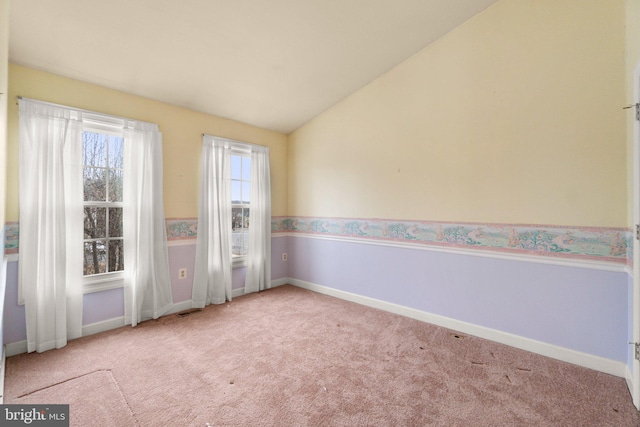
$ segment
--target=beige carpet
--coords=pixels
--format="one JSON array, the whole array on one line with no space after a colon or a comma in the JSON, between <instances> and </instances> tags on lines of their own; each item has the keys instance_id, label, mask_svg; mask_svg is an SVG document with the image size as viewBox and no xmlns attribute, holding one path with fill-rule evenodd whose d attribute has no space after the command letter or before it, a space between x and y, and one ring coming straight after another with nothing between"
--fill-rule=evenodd
<instances>
[{"instance_id":1,"label":"beige carpet","mask_svg":"<svg viewBox=\"0 0 640 427\"><path fill-rule=\"evenodd\" d=\"M182 318L175 315L76 340L60 350L8 358L4 403L70 403L72 425L85 426L84 420L101 417L101 425L130 426L340 426L466 426L470 425L585 426L640 426L640 417L633 406L624 380L416 321L290 286L238 298L231 303L211 307Z\"/></svg>"}]
</instances>

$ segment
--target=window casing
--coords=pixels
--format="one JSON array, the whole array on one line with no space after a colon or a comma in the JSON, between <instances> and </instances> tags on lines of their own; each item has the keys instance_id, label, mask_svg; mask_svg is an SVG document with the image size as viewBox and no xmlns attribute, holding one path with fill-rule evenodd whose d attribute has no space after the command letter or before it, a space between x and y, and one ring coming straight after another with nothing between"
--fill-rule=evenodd
<instances>
[{"instance_id":1,"label":"window casing","mask_svg":"<svg viewBox=\"0 0 640 427\"><path fill-rule=\"evenodd\" d=\"M123 286L125 260L123 234L123 170L124 140L122 131L98 126L85 126L83 130L83 213L84 253L83 271L85 292L94 292Z\"/></svg>"}]
</instances>

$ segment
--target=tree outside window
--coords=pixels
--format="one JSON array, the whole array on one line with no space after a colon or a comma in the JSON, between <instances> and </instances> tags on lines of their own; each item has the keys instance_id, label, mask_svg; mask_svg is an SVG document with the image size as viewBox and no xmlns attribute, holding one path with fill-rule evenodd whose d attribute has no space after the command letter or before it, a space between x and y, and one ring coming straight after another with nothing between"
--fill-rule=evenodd
<instances>
[{"instance_id":1,"label":"tree outside window","mask_svg":"<svg viewBox=\"0 0 640 427\"><path fill-rule=\"evenodd\" d=\"M124 270L123 237L123 209L122 205L123 187L123 150L124 140L122 136L90 131L84 131L83 136L83 172L84 194L84 275L87 276Z\"/></svg>"},{"instance_id":2,"label":"tree outside window","mask_svg":"<svg viewBox=\"0 0 640 427\"><path fill-rule=\"evenodd\" d=\"M235 155L231 155L231 185L232 207L232 258L238 259L247 255L248 250L250 218L251 170L251 161L250 157Z\"/></svg>"}]
</instances>

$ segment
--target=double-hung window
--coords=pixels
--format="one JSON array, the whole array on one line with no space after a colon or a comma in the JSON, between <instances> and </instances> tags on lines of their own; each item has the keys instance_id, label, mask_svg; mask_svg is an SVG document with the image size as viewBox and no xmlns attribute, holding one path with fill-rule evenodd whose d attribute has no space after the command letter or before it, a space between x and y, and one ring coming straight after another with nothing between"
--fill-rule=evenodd
<instances>
[{"instance_id":1,"label":"double-hung window","mask_svg":"<svg viewBox=\"0 0 640 427\"><path fill-rule=\"evenodd\" d=\"M198 230L192 300L193 307L203 307L209 304L221 304L232 299L232 267L246 265L244 293L256 292L271 287L271 203L269 153L269 148L203 134L201 189L199 207Z\"/></svg>"},{"instance_id":2,"label":"double-hung window","mask_svg":"<svg viewBox=\"0 0 640 427\"><path fill-rule=\"evenodd\" d=\"M230 157L231 171L231 196L232 214L231 218L232 238L232 260L235 265L242 264L245 262L248 251L251 202L250 198L251 192L251 159L248 153L243 153L239 151L233 151Z\"/></svg>"},{"instance_id":3,"label":"double-hung window","mask_svg":"<svg viewBox=\"0 0 640 427\"><path fill-rule=\"evenodd\" d=\"M84 231L83 252L83 272L85 284L95 288L99 282L101 288L121 285L125 263L123 236L123 170L124 140L122 132L114 132L85 126L82 134L83 144L83 227Z\"/></svg>"}]
</instances>

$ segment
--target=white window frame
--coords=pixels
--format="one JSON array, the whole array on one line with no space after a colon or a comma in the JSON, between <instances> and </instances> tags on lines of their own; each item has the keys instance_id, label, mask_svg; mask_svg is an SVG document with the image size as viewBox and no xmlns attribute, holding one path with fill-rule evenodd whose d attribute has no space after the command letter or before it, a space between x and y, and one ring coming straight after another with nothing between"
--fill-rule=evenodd
<instances>
[{"instance_id":1,"label":"white window frame","mask_svg":"<svg viewBox=\"0 0 640 427\"><path fill-rule=\"evenodd\" d=\"M228 154L230 156L236 156L250 158L251 156L251 151L250 146L236 142L232 142ZM235 268L242 267L246 266L247 255L234 256L232 250L231 254L232 262L232 267ZM251 202L248 204L232 204L232 208L248 208L251 213ZM232 240L233 238L233 230L232 232Z\"/></svg>"},{"instance_id":2,"label":"white window frame","mask_svg":"<svg viewBox=\"0 0 640 427\"><path fill-rule=\"evenodd\" d=\"M124 288L124 281L127 267L126 252L124 256L125 262L123 271L100 273L87 276L83 276L82 282L84 294L120 288ZM124 137L124 133L121 119L108 117L108 116L103 117L96 115L97 117L86 120L86 113L83 117L83 132L92 132L120 137ZM120 207L124 209L124 202L85 202L83 199L83 206L88 205L103 207Z\"/></svg>"}]
</instances>

